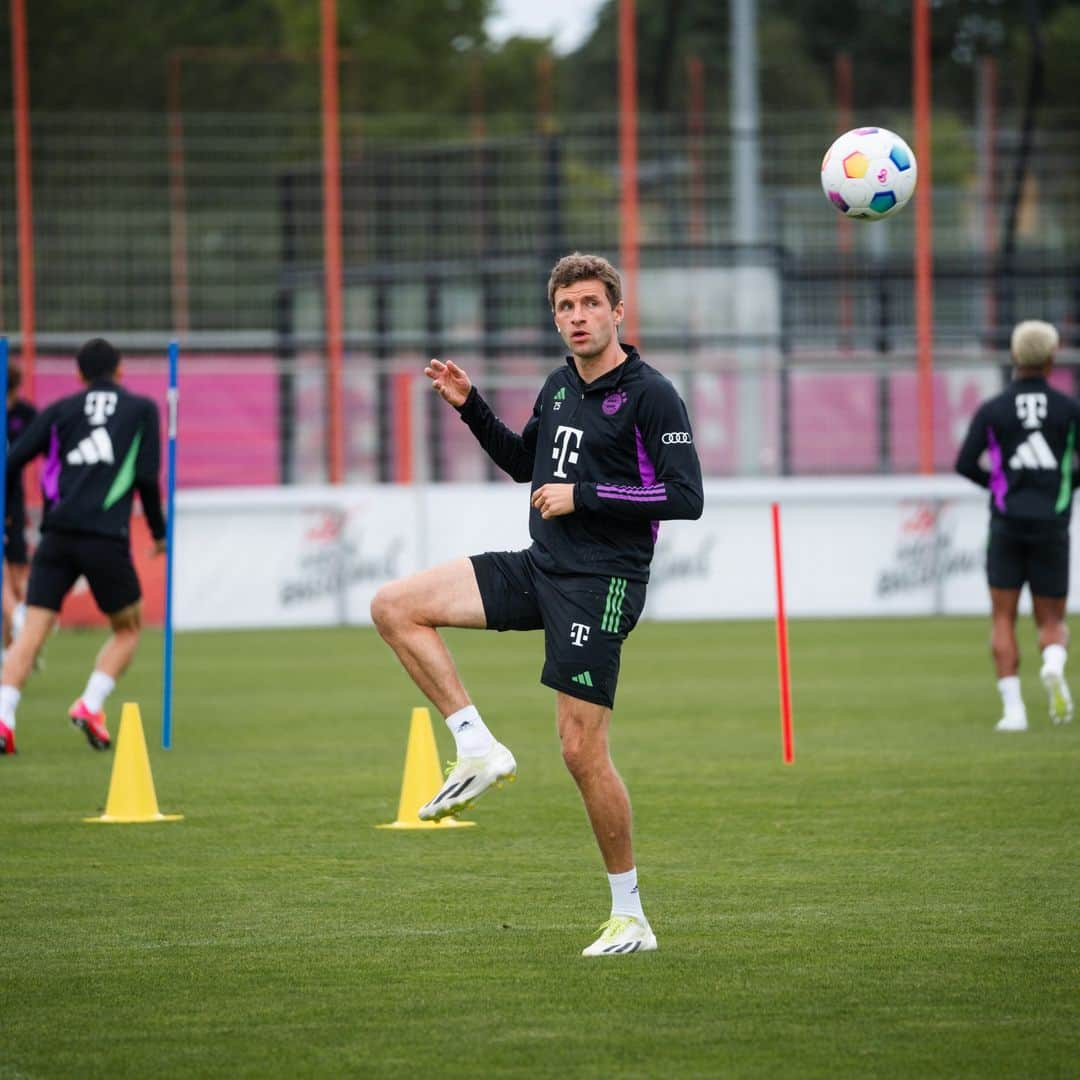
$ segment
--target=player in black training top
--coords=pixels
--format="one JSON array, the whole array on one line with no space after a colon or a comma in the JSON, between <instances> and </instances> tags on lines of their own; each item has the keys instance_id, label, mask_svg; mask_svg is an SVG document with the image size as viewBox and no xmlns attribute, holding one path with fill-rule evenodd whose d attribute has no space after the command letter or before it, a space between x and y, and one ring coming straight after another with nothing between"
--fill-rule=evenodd
<instances>
[{"instance_id":1,"label":"player in black training top","mask_svg":"<svg viewBox=\"0 0 1080 1080\"><path fill-rule=\"evenodd\" d=\"M8 484L19 482L22 467L38 454L46 456L40 474L44 500L40 542L31 561L25 626L4 658L0 689L0 753L14 752L15 715L22 688L37 653L52 628L64 598L81 575L85 575L98 607L109 617L112 633L100 650L83 694L68 711L74 725L83 731L92 747L103 751L111 745L103 707L109 693L134 656L141 632L141 590L131 555L129 528L134 494L137 490L159 555L165 550L165 526L161 505L159 412L153 400L130 393L120 383L120 355L110 343L97 337L80 347L76 364L87 389L57 401L41 411L9 452Z\"/></svg>"},{"instance_id":2,"label":"player in black training top","mask_svg":"<svg viewBox=\"0 0 1080 1080\"><path fill-rule=\"evenodd\" d=\"M607 870L612 894L611 917L585 955L622 955L656 948L656 940L641 908L632 848L630 802L608 752L608 731L623 643L641 615L660 520L699 518L703 505L701 472L686 408L672 384L617 337L624 310L619 274L599 256L575 254L558 261L551 274L547 293L557 328L572 355L547 378L521 435L510 430L492 413L462 368L433 359L424 371L441 397L455 407L491 458L515 480L531 482L530 548L515 552L493 552L456 560L382 587L372 602L373 621L417 685L442 713L455 739L458 759L445 784L419 812L420 818L436 820L464 809L492 786L516 775L515 757L489 731L463 686L437 627L545 631L545 658L541 681L557 691L557 721L564 761L577 784Z\"/></svg>"},{"instance_id":3,"label":"player in black training top","mask_svg":"<svg viewBox=\"0 0 1080 1080\"><path fill-rule=\"evenodd\" d=\"M29 572L29 561L26 534L27 522L24 487L20 477L20 482L8 486L5 495L4 526L4 562L2 616L3 620L2 639L5 648L10 645L13 635L20 630L25 611L26 586ZM21 368L10 364L8 375L6 423L8 450L27 428L37 412L33 404L18 395L22 380Z\"/></svg>"},{"instance_id":4,"label":"player in black training top","mask_svg":"<svg viewBox=\"0 0 1080 1080\"><path fill-rule=\"evenodd\" d=\"M975 414L956 461L956 471L990 491L990 530L987 558L987 574L992 606L992 651L1004 713L995 730L1012 733L1027 730L1028 723L1019 680L1019 653L1015 630L1020 593L1025 581L1029 586L1042 657L1041 680L1048 694L1050 717L1056 724L1071 721L1074 706L1064 676L1069 635L1065 621L1070 562L1069 530L1073 492L1078 482L1076 455L1080 426L1080 402L1050 386L1047 379L1059 341L1057 330L1048 323L1032 320L1017 324L1010 340L1015 377L1006 390L982 404Z\"/></svg>"}]
</instances>

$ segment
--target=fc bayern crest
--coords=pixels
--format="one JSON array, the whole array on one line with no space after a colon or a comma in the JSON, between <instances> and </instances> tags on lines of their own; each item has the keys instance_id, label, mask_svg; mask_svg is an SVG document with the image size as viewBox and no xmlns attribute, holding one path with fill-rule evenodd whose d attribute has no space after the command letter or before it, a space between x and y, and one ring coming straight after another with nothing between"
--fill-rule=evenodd
<instances>
[{"instance_id":1,"label":"fc bayern crest","mask_svg":"<svg viewBox=\"0 0 1080 1080\"><path fill-rule=\"evenodd\" d=\"M602 403L602 410L606 416L612 416L616 414L627 400L627 396L624 391L616 390L606 395Z\"/></svg>"}]
</instances>

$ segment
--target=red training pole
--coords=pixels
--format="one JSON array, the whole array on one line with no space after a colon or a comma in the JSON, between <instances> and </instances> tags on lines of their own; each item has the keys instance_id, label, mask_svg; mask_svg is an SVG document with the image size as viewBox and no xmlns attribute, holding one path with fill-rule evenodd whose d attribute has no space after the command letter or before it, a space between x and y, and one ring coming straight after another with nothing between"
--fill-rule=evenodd
<instances>
[{"instance_id":1,"label":"red training pole","mask_svg":"<svg viewBox=\"0 0 1080 1080\"><path fill-rule=\"evenodd\" d=\"M13 104L15 136L19 300L21 344L20 353L23 395L33 400L36 352L33 224L30 131L30 100L25 0L11 0Z\"/></svg>"},{"instance_id":2,"label":"red training pole","mask_svg":"<svg viewBox=\"0 0 1080 1080\"><path fill-rule=\"evenodd\" d=\"M638 167L637 42L634 0L619 0L618 15L618 87L619 109L619 151L621 182L620 215L620 255L624 296L626 305L621 339L639 346L640 316L637 304L640 246Z\"/></svg>"},{"instance_id":3,"label":"red training pole","mask_svg":"<svg viewBox=\"0 0 1080 1080\"><path fill-rule=\"evenodd\" d=\"M791 695L786 616L784 598L780 517L779 504L774 502L771 506L777 605L776 621L779 683L780 691L783 751L783 762L790 765L794 760Z\"/></svg>"},{"instance_id":4,"label":"red training pole","mask_svg":"<svg viewBox=\"0 0 1080 1080\"><path fill-rule=\"evenodd\" d=\"M933 377L933 314L931 116L930 0L913 0L913 93L916 152L918 179L915 197L915 308L916 323L919 472L930 475L934 468Z\"/></svg>"}]
</instances>

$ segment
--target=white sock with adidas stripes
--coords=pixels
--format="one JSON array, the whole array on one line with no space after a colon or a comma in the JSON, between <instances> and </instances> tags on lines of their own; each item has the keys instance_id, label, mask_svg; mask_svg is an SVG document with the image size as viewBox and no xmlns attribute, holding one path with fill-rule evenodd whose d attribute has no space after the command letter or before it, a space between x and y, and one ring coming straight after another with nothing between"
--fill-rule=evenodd
<instances>
[{"instance_id":1,"label":"white sock with adidas stripes","mask_svg":"<svg viewBox=\"0 0 1080 1080\"><path fill-rule=\"evenodd\" d=\"M613 917L618 916L632 916L646 923L638 889L636 866L625 872L608 875L612 899L611 913Z\"/></svg>"},{"instance_id":2,"label":"white sock with adidas stripes","mask_svg":"<svg viewBox=\"0 0 1080 1080\"><path fill-rule=\"evenodd\" d=\"M445 721L455 740L459 759L484 756L495 742L494 737L483 721L475 707L471 704L446 717Z\"/></svg>"}]
</instances>

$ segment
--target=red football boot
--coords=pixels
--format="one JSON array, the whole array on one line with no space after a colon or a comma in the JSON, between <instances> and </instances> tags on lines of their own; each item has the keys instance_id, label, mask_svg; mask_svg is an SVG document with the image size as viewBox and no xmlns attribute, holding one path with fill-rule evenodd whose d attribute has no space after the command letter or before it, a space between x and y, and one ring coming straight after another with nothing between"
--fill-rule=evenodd
<instances>
[{"instance_id":1,"label":"red football boot","mask_svg":"<svg viewBox=\"0 0 1080 1080\"><path fill-rule=\"evenodd\" d=\"M15 742L15 731L2 721L0 721L0 755L16 753Z\"/></svg>"},{"instance_id":2,"label":"red football boot","mask_svg":"<svg viewBox=\"0 0 1080 1080\"><path fill-rule=\"evenodd\" d=\"M74 726L83 731L91 747L96 750L108 750L112 742L106 727L106 717L104 711L96 713L91 712L80 697L72 706L68 712Z\"/></svg>"}]
</instances>

